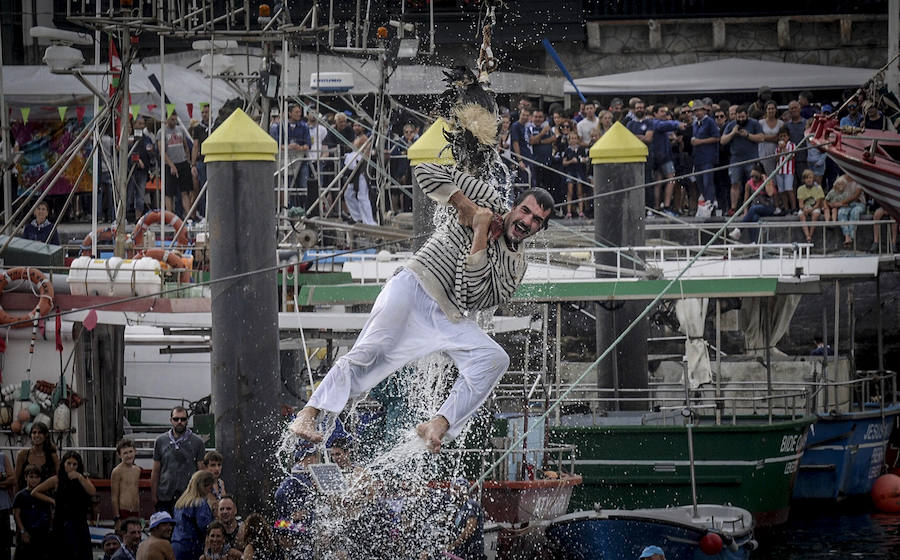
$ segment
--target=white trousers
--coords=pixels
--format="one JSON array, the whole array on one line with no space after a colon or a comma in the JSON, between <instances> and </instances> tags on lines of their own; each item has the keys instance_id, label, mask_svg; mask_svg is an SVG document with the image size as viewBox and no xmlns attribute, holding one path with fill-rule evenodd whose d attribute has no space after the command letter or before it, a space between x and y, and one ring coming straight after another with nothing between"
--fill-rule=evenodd
<instances>
[{"instance_id":1,"label":"white trousers","mask_svg":"<svg viewBox=\"0 0 900 560\"><path fill-rule=\"evenodd\" d=\"M465 424L484 402L509 365L509 358L505 351L469 318L453 323L422 287L414 273L405 268L390 279L376 300L370 316L351 350L336 361L306 405L332 412L341 412L350 398L358 397L410 362L438 351L447 353L459 369L459 376L438 413L446 418L449 424L448 437L452 439L458 436Z\"/></svg>"}]
</instances>

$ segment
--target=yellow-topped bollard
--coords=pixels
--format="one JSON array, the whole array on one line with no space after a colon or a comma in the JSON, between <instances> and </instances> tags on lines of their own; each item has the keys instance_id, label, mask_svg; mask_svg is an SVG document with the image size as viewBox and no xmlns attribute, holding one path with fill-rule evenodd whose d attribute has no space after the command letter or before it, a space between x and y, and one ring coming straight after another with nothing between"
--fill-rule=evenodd
<instances>
[{"instance_id":1,"label":"yellow-topped bollard","mask_svg":"<svg viewBox=\"0 0 900 560\"><path fill-rule=\"evenodd\" d=\"M643 246L645 242L645 188L634 188L644 182L644 167L648 157L648 146L618 121L589 149L593 171L595 239L602 245L617 247ZM597 382L599 387L610 389L646 389L648 385L647 357L646 342L649 331L647 320L643 319L615 349L615 358L601 361L597 370ZM596 320L597 348L601 353L629 325L633 322L643 309L644 302L623 302L621 306L610 310L598 306ZM610 267L620 266L631 270L634 266L633 262L610 253L597 253L596 263ZM643 403L636 401L636 408L644 407ZM642 393L629 393L636 398Z\"/></svg>"},{"instance_id":2,"label":"yellow-topped bollard","mask_svg":"<svg viewBox=\"0 0 900 560\"><path fill-rule=\"evenodd\" d=\"M446 165L451 165L455 163L448 143L444 135L445 131L449 130L449 124L439 117L406 151L411 167L423 163L432 163Z\"/></svg>"},{"instance_id":3,"label":"yellow-topped bollard","mask_svg":"<svg viewBox=\"0 0 900 560\"><path fill-rule=\"evenodd\" d=\"M648 147L624 126L620 122L616 122L600 139L591 146L589 153L592 164L605 163L646 163L648 156Z\"/></svg>"},{"instance_id":4,"label":"yellow-topped bollard","mask_svg":"<svg viewBox=\"0 0 900 560\"><path fill-rule=\"evenodd\" d=\"M202 153L205 157L205 162L220 161L274 161L278 150L277 142L242 110L238 108L205 140L202 146Z\"/></svg>"},{"instance_id":5,"label":"yellow-topped bollard","mask_svg":"<svg viewBox=\"0 0 900 560\"><path fill-rule=\"evenodd\" d=\"M280 378L277 276L276 265L276 196L274 184L276 141L242 110L237 109L208 136L201 149L208 167L208 192L207 217L209 226L210 274L212 280L253 272L242 278L211 284L211 353L212 407L215 423L215 448L230 460L224 475L229 489L247 511L260 511L268 507L267 497L273 495L279 475L270 459L272 449L277 449L276 430L270 429L281 422Z\"/></svg>"},{"instance_id":6,"label":"yellow-topped bollard","mask_svg":"<svg viewBox=\"0 0 900 560\"><path fill-rule=\"evenodd\" d=\"M449 145L444 135L449 126L445 120L439 118L407 149L407 154L411 167L424 163L451 165L455 164ZM420 248L427 238L426 234L434 230L433 217L436 207L436 203L423 194L416 184L414 173L410 172L410 180L412 184L413 218L413 229L415 237L413 244L414 251Z\"/></svg>"}]
</instances>

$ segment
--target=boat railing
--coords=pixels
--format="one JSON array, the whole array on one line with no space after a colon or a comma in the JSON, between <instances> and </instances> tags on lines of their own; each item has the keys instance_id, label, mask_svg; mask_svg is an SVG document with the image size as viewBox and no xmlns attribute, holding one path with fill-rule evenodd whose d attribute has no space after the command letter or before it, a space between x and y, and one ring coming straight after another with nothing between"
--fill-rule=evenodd
<instances>
[{"instance_id":1,"label":"boat railing","mask_svg":"<svg viewBox=\"0 0 900 560\"><path fill-rule=\"evenodd\" d=\"M495 447L485 448L442 448L441 453L450 457L458 456L462 463L468 458L475 457L480 462L479 473L487 472L488 468L506 455L505 460L501 461L490 473L486 481L515 481L534 480L538 469L545 471L554 469L557 476L561 478L575 473L576 445L550 443L541 447L523 447L508 449L508 442L515 438L492 438Z\"/></svg>"}]
</instances>

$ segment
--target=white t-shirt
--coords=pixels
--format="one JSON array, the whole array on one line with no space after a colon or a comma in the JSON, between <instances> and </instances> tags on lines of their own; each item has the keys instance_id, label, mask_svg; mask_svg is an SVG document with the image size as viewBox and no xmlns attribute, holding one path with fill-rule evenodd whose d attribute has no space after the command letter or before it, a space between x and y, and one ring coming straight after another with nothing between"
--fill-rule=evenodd
<instances>
[{"instance_id":1,"label":"white t-shirt","mask_svg":"<svg viewBox=\"0 0 900 560\"><path fill-rule=\"evenodd\" d=\"M591 141L591 131L599 125L599 119L595 116L593 120L583 119L577 123L577 131L582 142L589 145Z\"/></svg>"},{"instance_id":2,"label":"white t-shirt","mask_svg":"<svg viewBox=\"0 0 900 560\"><path fill-rule=\"evenodd\" d=\"M327 130L322 124L317 124L317 125L309 127L310 135L310 148L308 152L308 157L311 159L317 159L322 153L322 142L327 134Z\"/></svg>"}]
</instances>

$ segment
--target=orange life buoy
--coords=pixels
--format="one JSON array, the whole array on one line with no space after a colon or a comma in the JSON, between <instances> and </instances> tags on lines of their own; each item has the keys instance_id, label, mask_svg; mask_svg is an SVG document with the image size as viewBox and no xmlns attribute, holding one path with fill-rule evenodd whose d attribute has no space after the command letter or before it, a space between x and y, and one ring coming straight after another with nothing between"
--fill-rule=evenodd
<instances>
[{"instance_id":1,"label":"orange life buoy","mask_svg":"<svg viewBox=\"0 0 900 560\"><path fill-rule=\"evenodd\" d=\"M96 232L93 231L88 233L83 240L80 247L82 256L91 256L93 242L94 242L95 233L98 240L98 243L103 242L108 243L115 240L116 232L116 228L111 226L102 229L98 229Z\"/></svg>"},{"instance_id":2,"label":"orange life buoy","mask_svg":"<svg viewBox=\"0 0 900 560\"><path fill-rule=\"evenodd\" d=\"M52 308L54 293L52 284L38 269L27 267L18 267L0 272L0 294L4 290L11 280L29 280L37 290L39 301L33 310L26 315L11 315L0 307L0 324L20 323L12 328L22 328L30 326L26 321L33 321L48 314Z\"/></svg>"},{"instance_id":3,"label":"orange life buoy","mask_svg":"<svg viewBox=\"0 0 900 560\"><path fill-rule=\"evenodd\" d=\"M137 223L132 234L133 246L138 250L143 244L144 233L153 225L159 223L163 215L157 210L145 214ZM165 211L164 214L165 223L172 227L176 232L181 228L181 232L176 240L179 246L187 246L189 243L188 233L186 229L182 229L182 220L175 214L169 211Z\"/></svg>"},{"instance_id":4,"label":"orange life buoy","mask_svg":"<svg viewBox=\"0 0 900 560\"><path fill-rule=\"evenodd\" d=\"M191 280L191 271L187 260L179 253L175 251L160 249L149 249L137 255L136 258L140 258L146 256L157 260L165 264L174 269L183 269L179 277L180 282L188 284Z\"/></svg>"}]
</instances>

